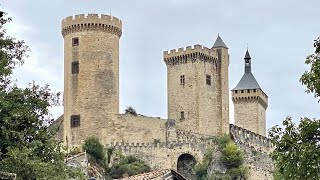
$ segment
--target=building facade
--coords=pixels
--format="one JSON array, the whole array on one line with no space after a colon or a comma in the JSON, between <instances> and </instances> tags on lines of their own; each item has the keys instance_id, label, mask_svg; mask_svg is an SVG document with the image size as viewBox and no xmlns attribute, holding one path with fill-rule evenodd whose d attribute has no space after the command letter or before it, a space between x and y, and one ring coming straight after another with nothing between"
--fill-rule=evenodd
<instances>
[{"instance_id":1,"label":"building facade","mask_svg":"<svg viewBox=\"0 0 320 180\"><path fill-rule=\"evenodd\" d=\"M235 106L235 125L229 125L229 84L228 80L229 50L219 35L211 48L199 45L190 46L163 52L163 59L167 67L167 75L168 119L162 119L155 117L119 113L119 43L122 32L122 21L115 17L104 15L90 14L86 15L81 14L68 17L62 21L62 34L64 42L64 114L61 119L63 123L62 141L69 147L82 145L85 139L90 136L97 136L105 146L114 148L126 154L131 154L139 157L147 162L154 169L171 169L186 172L183 164L186 159L194 165L201 161L206 151L209 147L217 149L215 138L224 134L230 134L235 141L246 147L252 147L261 152L269 153L272 148L271 143L265 136L265 112L267 104L267 97L256 82L254 87L243 86L242 80L247 84L247 77L255 80L251 72L251 59L248 52L245 58L246 73L237 86L232 91L232 95ZM268 178L271 171L269 166L261 170ZM253 175L257 166L254 161L250 161Z\"/></svg>"}]
</instances>

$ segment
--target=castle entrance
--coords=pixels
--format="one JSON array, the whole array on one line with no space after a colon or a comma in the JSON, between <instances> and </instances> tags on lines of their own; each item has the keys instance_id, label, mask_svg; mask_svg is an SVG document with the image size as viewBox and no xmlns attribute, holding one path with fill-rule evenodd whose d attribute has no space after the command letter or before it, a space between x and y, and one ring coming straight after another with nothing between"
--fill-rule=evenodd
<instances>
[{"instance_id":1,"label":"castle entrance","mask_svg":"<svg viewBox=\"0 0 320 180\"><path fill-rule=\"evenodd\" d=\"M177 167L177 171L185 177L187 178L185 179L189 179L191 180L195 178L194 173L193 174L196 163L196 162L195 158L192 155L188 154L181 154L178 158Z\"/></svg>"}]
</instances>

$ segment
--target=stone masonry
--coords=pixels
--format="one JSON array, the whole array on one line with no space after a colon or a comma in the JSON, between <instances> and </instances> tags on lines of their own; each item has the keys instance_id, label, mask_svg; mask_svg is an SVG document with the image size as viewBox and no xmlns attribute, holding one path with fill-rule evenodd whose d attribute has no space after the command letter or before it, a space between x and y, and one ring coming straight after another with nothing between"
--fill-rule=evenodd
<instances>
[{"instance_id":1,"label":"stone masonry","mask_svg":"<svg viewBox=\"0 0 320 180\"><path fill-rule=\"evenodd\" d=\"M267 105L267 97L260 88L238 89L232 89L232 95L235 106L236 125L229 125L229 87L228 78L229 56L228 48L219 36L211 48L200 45L195 45L163 52L163 59L167 66L168 100L168 119L139 115L119 114L119 43L122 32L122 21L115 17L106 15L90 14L86 15L81 14L62 19L62 35L64 39L64 114L58 121L62 121L63 127L58 137L69 147L82 145L86 138L90 136L97 136L105 147L116 149L127 155L134 155L144 160L154 169L167 169L180 170L179 166L184 164L183 160L187 158L189 163L196 163L202 161L204 154L209 147L216 150L214 154L215 162L219 159L216 138L221 135L227 134L246 151L256 151L260 153L269 153L272 149L270 142L265 136L265 112ZM272 168L270 158L263 156L263 160L267 165L251 159L246 163L250 165L250 179L270 179ZM224 167L214 163L209 171L223 171Z\"/></svg>"}]
</instances>

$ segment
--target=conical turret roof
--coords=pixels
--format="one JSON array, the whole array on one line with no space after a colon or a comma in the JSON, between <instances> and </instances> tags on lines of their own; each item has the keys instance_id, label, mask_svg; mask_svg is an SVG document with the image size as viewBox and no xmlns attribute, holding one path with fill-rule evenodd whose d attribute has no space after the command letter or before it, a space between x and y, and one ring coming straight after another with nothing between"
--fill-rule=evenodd
<instances>
[{"instance_id":1,"label":"conical turret roof","mask_svg":"<svg viewBox=\"0 0 320 180\"><path fill-rule=\"evenodd\" d=\"M233 89L231 90L237 90L254 89L261 89L261 88L252 73L245 73L240 80L236 87Z\"/></svg>"},{"instance_id":2,"label":"conical turret roof","mask_svg":"<svg viewBox=\"0 0 320 180\"><path fill-rule=\"evenodd\" d=\"M251 71L251 58L248 50L247 50L244 58L245 60L249 60L248 64L246 65L245 66L245 72L244 74L235 88L231 90L237 90L254 89L261 89L261 88L258 83ZM244 63L246 64L246 62Z\"/></svg>"},{"instance_id":3,"label":"conical turret roof","mask_svg":"<svg viewBox=\"0 0 320 180\"><path fill-rule=\"evenodd\" d=\"M223 47L228 49L228 48L225 44L220 36L218 34L218 36L212 48Z\"/></svg>"}]
</instances>

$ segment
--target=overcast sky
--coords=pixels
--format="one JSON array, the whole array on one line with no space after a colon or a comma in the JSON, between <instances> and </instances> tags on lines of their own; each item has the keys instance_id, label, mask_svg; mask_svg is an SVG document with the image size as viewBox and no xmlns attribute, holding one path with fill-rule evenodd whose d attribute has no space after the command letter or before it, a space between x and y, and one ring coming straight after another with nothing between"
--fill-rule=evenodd
<instances>
[{"instance_id":1,"label":"overcast sky","mask_svg":"<svg viewBox=\"0 0 320 180\"><path fill-rule=\"evenodd\" d=\"M200 44L210 48L213 44L218 32L229 48L230 59L229 74L229 85L230 89L234 88L244 73L244 66L243 59L247 44L252 58L252 71L258 82L264 91L269 97L269 106L267 112L267 128L279 124L288 116L292 116L296 122L302 117L319 118L319 105L313 95L305 93L306 88L299 83L299 77L308 68L303 64L307 55L314 52L313 41L320 33L319 12L320 0L271 0L265 1L245 0L239 1L193 0L112 0L56 0L52 1L36 0L0 0L0 8L7 12L14 19L7 28L9 34L20 39L24 39L31 49L30 56L24 65L15 71L15 77L21 86L25 86L33 80L42 85L48 83L53 90L63 92L63 39L61 35L61 19L71 15L87 13L109 14L111 9L112 15L120 18L123 22L123 34L120 41L120 109L122 113L126 106L131 105L141 114L167 118L166 74L166 67L161 55L163 51L196 44ZM63 113L63 107L53 109L55 118ZM231 101L230 106L230 116L233 116L233 105Z\"/></svg>"}]
</instances>

